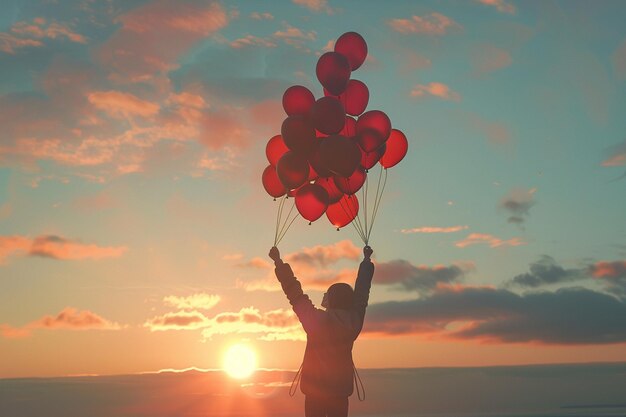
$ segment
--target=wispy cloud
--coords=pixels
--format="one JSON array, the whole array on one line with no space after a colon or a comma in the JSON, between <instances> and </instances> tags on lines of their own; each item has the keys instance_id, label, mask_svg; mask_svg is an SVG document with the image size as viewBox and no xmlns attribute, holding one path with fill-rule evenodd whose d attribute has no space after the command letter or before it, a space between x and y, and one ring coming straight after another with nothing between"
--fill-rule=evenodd
<instances>
[{"instance_id":1,"label":"wispy cloud","mask_svg":"<svg viewBox=\"0 0 626 417\"><path fill-rule=\"evenodd\" d=\"M164 297L163 301L165 305L177 308L182 310L187 309L211 309L219 303L221 299L220 295L203 293L198 293L187 296L176 296L172 295Z\"/></svg>"},{"instance_id":2,"label":"wispy cloud","mask_svg":"<svg viewBox=\"0 0 626 417\"><path fill-rule=\"evenodd\" d=\"M107 247L100 246L93 244L87 244L77 241L54 235L42 235L33 239L22 236L0 236L0 262L12 255L20 255L35 256L61 260L71 260L92 259L96 260L108 258L116 258L121 256L129 249L125 246Z\"/></svg>"},{"instance_id":3,"label":"wispy cloud","mask_svg":"<svg viewBox=\"0 0 626 417\"><path fill-rule=\"evenodd\" d=\"M459 102L461 98L460 94L454 91L447 85L443 83L437 82L431 82L427 84L418 84L413 87L410 92L410 96L416 98L435 97L443 100Z\"/></svg>"},{"instance_id":4,"label":"wispy cloud","mask_svg":"<svg viewBox=\"0 0 626 417\"><path fill-rule=\"evenodd\" d=\"M482 4L496 8L498 12L510 14L516 14L516 7L512 4L504 0L475 0Z\"/></svg>"},{"instance_id":5,"label":"wispy cloud","mask_svg":"<svg viewBox=\"0 0 626 417\"><path fill-rule=\"evenodd\" d=\"M487 245L491 248L494 248L508 246L518 246L527 244L522 239L517 237L506 240L504 240L489 234L477 233L472 233L465 238L456 242L455 241L455 246L462 248L469 246L482 244Z\"/></svg>"},{"instance_id":6,"label":"wispy cloud","mask_svg":"<svg viewBox=\"0 0 626 417\"><path fill-rule=\"evenodd\" d=\"M445 227L431 226L425 226L416 228L406 229L401 229L400 232L404 234L423 233L429 234L436 233L452 233L468 229L469 227L466 225L460 225L456 226Z\"/></svg>"},{"instance_id":7,"label":"wispy cloud","mask_svg":"<svg viewBox=\"0 0 626 417\"><path fill-rule=\"evenodd\" d=\"M537 189L535 188L528 189L518 188L513 188L508 194L501 199L498 205L501 209L507 211L510 215L507 220L510 223L521 225L525 222L530 214L530 209L537 203L534 199Z\"/></svg>"},{"instance_id":8,"label":"wispy cloud","mask_svg":"<svg viewBox=\"0 0 626 417\"><path fill-rule=\"evenodd\" d=\"M462 27L456 21L440 13L435 12L428 15L420 16L415 15L408 19L392 19L388 21L389 26L394 30L403 34L420 34L438 36L444 35L454 29L459 29Z\"/></svg>"},{"instance_id":9,"label":"wispy cloud","mask_svg":"<svg viewBox=\"0 0 626 417\"><path fill-rule=\"evenodd\" d=\"M624 40L615 51L612 57L613 63L613 68L615 73L618 78L622 80L626 79L626 40Z\"/></svg>"},{"instance_id":10,"label":"wispy cloud","mask_svg":"<svg viewBox=\"0 0 626 417\"><path fill-rule=\"evenodd\" d=\"M72 307L66 307L55 316L47 315L22 327L13 327L6 324L0 325L0 331L5 338L18 338L30 336L33 330L38 329L61 330L61 329L70 330L118 330L122 328L120 324L106 319L88 310L84 310L80 311Z\"/></svg>"},{"instance_id":11,"label":"wispy cloud","mask_svg":"<svg viewBox=\"0 0 626 417\"><path fill-rule=\"evenodd\" d=\"M602 166L607 167L622 166L626 165L626 140L621 143L615 145L611 147L607 150L607 156L602 163Z\"/></svg>"},{"instance_id":12,"label":"wispy cloud","mask_svg":"<svg viewBox=\"0 0 626 417\"><path fill-rule=\"evenodd\" d=\"M334 14L335 10L329 6L327 0L292 0L293 3L299 5L317 13L322 12L329 14Z\"/></svg>"},{"instance_id":13,"label":"wispy cloud","mask_svg":"<svg viewBox=\"0 0 626 417\"><path fill-rule=\"evenodd\" d=\"M267 12L253 12L250 14L250 18L256 20L272 20L275 18L274 17L271 13Z\"/></svg>"},{"instance_id":14,"label":"wispy cloud","mask_svg":"<svg viewBox=\"0 0 626 417\"><path fill-rule=\"evenodd\" d=\"M8 32L0 32L0 51L10 54L15 54L18 49L29 47L44 47L44 40L59 40L63 39L78 43L86 43L87 41L84 36L75 32L66 24L55 22L49 22L45 19L40 17L34 19L30 22L22 21L16 23L12 25Z\"/></svg>"},{"instance_id":15,"label":"wispy cloud","mask_svg":"<svg viewBox=\"0 0 626 417\"><path fill-rule=\"evenodd\" d=\"M481 44L471 49L470 60L474 75L478 76L493 72L511 65L513 61L510 52L491 44Z\"/></svg>"}]
</instances>

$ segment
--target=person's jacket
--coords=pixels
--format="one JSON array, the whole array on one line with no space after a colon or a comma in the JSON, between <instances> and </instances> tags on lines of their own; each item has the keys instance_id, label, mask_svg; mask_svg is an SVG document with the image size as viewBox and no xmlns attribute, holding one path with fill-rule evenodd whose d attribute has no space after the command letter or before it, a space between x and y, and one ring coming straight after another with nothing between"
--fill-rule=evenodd
<instances>
[{"instance_id":1,"label":"person's jacket","mask_svg":"<svg viewBox=\"0 0 626 417\"><path fill-rule=\"evenodd\" d=\"M352 347L363 326L374 269L374 264L368 259L364 259L360 265L354 289L353 305L352 309L331 309L323 310L315 307L308 296L304 294L300 283L294 275L289 264L283 263L277 265L275 271L282 288L307 334L307 341L302 368L301 391L306 395L323 395L350 396L353 392L353 372Z\"/></svg>"}]
</instances>

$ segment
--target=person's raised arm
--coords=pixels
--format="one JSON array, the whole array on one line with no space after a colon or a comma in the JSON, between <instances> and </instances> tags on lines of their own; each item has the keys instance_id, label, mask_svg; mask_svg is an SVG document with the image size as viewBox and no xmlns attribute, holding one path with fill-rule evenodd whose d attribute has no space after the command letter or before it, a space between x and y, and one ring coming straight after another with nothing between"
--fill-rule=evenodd
<instances>
[{"instance_id":1,"label":"person's raised arm","mask_svg":"<svg viewBox=\"0 0 626 417\"><path fill-rule=\"evenodd\" d=\"M307 333L315 326L316 321L315 319L317 310L308 296L304 294L300 283L295 276L289 264L282 261L278 248L274 246L269 250L269 257L275 262L275 274L280 283L283 290L304 328Z\"/></svg>"},{"instance_id":2,"label":"person's raised arm","mask_svg":"<svg viewBox=\"0 0 626 417\"><path fill-rule=\"evenodd\" d=\"M360 264L354 290L354 308L358 315L358 319L355 338L360 332L362 328L366 310L368 303L371 284L374 272L374 265L371 260L371 256L374 252L370 246L365 246L363 249L364 259Z\"/></svg>"}]
</instances>

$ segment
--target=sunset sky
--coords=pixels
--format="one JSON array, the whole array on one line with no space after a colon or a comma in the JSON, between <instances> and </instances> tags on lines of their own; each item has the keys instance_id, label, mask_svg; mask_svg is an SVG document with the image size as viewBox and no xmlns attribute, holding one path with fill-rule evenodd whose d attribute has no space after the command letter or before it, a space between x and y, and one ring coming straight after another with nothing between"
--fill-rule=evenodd
<instances>
[{"instance_id":1,"label":"sunset sky","mask_svg":"<svg viewBox=\"0 0 626 417\"><path fill-rule=\"evenodd\" d=\"M371 240L376 268L364 330L353 351L358 368L382 368L580 362L626 362L626 1L521 1L503 0L394 2L321 0L233 1L33 1L3 0L0 24L0 377L138 373L164 369L221 368L224 351L241 341L255 349L261 368L297 369L303 356L305 337L275 279L267 253L273 243L277 205L261 186L261 174L266 165L265 146L284 120L281 96L290 85L305 85L319 98L323 93L315 74L316 61L344 31L358 31L368 43L369 57L351 77L366 82L370 92L369 109L383 110L410 141L407 157L390 172ZM312 224L298 218L278 247L317 305L331 282L353 282L364 245L351 225L337 232L324 217Z\"/></svg>"}]
</instances>

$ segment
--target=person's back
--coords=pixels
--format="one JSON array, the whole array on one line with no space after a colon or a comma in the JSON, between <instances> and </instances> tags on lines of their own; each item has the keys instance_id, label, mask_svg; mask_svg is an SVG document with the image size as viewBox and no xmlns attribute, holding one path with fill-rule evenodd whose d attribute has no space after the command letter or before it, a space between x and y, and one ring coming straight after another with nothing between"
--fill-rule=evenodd
<instances>
[{"instance_id":1,"label":"person's back","mask_svg":"<svg viewBox=\"0 0 626 417\"><path fill-rule=\"evenodd\" d=\"M305 395L305 413L306 417L329 416L347 416L348 398L354 391L353 377L354 367L352 357L352 347L362 328L374 270L370 257L372 253L371 248L365 246L364 251L365 258L360 266L354 290L347 284L333 284L324 296L322 305L326 310L316 308L307 295L303 293L300 283L295 277L289 265L282 262L278 251L275 247L269 252L276 265L276 275L307 335L307 343L302 368L301 390Z\"/></svg>"}]
</instances>

